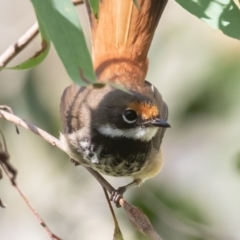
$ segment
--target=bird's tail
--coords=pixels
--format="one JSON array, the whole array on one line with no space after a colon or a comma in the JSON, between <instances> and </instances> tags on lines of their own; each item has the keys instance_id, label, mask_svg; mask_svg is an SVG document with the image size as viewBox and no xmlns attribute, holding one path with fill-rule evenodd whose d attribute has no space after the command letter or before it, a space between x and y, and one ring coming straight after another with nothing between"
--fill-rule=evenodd
<instances>
[{"instance_id":1,"label":"bird's tail","mask_svg":"<svg viewBox=\"0 0 240 240\"><path fill-rule=\"evenodd\" d=\"M161 15L168 0L99 0L99 12L97 18L90 12L90 8L88 7L91 25L92 39L92 54L94 67L99 80L104 81L112 81L118 83L131 83L135 85L141 85L145 78L148 67L148 61L147 56L152 40L153 36Z\"/></svg>"}]
</instances>

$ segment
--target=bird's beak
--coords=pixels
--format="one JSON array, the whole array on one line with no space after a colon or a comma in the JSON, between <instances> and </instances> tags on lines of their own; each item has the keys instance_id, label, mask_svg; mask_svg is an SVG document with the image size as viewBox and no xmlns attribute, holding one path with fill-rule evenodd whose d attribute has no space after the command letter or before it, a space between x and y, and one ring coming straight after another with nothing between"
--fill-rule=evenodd
<instances>
[{"instance_id":1,"label":"bird's beak","mask_svg":"<svg viewBox=\"0 0 240 240\"><path fill-rule=\"evenodd\" d=\"M166 128L170 128L171 127L169 123L165 120L157 118L155 119L154 119L150 121L150 124L154 126Z\"/></svg>"}]
</instances>

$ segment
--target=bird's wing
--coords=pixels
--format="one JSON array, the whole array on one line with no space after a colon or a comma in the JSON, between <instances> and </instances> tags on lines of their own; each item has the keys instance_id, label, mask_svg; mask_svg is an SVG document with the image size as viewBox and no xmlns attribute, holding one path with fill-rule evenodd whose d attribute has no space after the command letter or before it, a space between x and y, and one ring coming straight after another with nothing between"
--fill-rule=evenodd
<instances>
[{"instance_id":1,"label":"bird's wing","mask_svg":"<svg viewBox=\"0 0 240 240\"><path fill-rule=\"evenodd\" d=\"M72 133L72 132L80 129L81 128L81 124L78 114L79 116L79 111L77 110L79 103L79 97L78 97L84 89L84 88L79 86L75 84L72 84L64 90L64 91L61 98L60 108L60 112L64 130L64 133Z\"/></svg>"}]
</instances>

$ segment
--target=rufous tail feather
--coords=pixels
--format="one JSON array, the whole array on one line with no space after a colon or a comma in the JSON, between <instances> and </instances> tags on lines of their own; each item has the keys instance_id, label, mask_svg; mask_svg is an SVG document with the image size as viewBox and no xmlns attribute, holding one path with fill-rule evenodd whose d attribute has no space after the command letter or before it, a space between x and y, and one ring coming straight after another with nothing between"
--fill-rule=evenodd
<instances>
[{"instance_id":1,"label":"rufous tail feather","mask_svg":"<svg viewBox=\"0 0 240 240\"><path fill-rule=\"evenodd\" d=\"M154 33L166 4L168 0L138 0L139 7L138 9L133 0L99 0L99 12L97 18L89 12L92 36L92 55L94 67L99 80L108 82L112 81L118 83L122 83L126 86L140 86L144 81L147 73L148 65L148 60L147 56L153 37Z\"/></svg>"}]
</instances>

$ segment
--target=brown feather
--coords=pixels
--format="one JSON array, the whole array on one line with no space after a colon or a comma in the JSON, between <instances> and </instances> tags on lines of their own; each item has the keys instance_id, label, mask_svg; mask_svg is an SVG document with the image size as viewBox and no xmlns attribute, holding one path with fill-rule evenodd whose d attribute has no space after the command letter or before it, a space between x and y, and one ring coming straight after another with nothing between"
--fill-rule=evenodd
<instances>
[{"instance_id":1,"label":"brown feather","mask_svg":"<svg viewBox=\"0 0 240 240\"><path fill-rule=\"evenodd\" d=\"M159 112L158 113L158 109L156 105L152 105L144 103L138 102L130 102L128 106L131 109L137 112L137 114L141 116L143 118L141 119L147 120L158 116Z\"/></svg>"},{"instance_id":2,"label":"brown feather","mask_svg":"<svg viewBox=\"0 0 240 240\"><path fill-rule=\"evenodd\" d=\"M99 80L104 81L112 81L119 84L123 84L125 87L133 89L144 84L145 77L147 73L148 65L147 55L153 36L161 15L168 0L138 0L140 8L139 10L132 0L103 0L99 2L99 11L98 18L90 14L92 37L92 54L95 70Z\"/></svg>"},{"instance_id":3,"label":"brown feather","mask_svg":"<svg viewBox=\"0 0 240 240\"><path fill-rule=\"evenodd\" d=\"M79 98L81 87L75 84L72 84L64 90L64 91L61 98L60 110L61 118L63 125L64 129L64 133L70 133L79 129L81 124L79 117L79 110L78 110L80 102L82 99L80 96Z\"/></svg>"}]
</instances>

